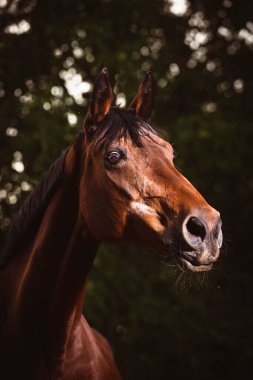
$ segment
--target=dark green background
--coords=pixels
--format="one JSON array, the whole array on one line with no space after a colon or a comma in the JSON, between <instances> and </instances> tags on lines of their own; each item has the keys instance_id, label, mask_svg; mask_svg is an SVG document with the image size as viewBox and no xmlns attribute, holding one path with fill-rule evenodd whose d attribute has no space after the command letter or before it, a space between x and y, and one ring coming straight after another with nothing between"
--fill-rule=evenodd
<instances>
[{"instance_id":1,"label":"dark green background","mask_svg":"<svg viewBox=\"0 0 253 380\"><path fill-rule=\"evenodd\" d=\"M129 102L134 95L146 69L151 69L158 83L157 98L151 121L162 129L178 153L176 164L212 205L222 212L224 241L221 259L212 272L205 276L190 276L180 273L175 267L162 264L157 254L137 247L121 246L102 246L91 273L85 310L88 321L109 339L125 380L147 380L188 379L213 380L246 378L247 371L251 372L253 356L252 332L253 328L252 234L253 194L253 150L252 100L253 90L253 1L190 1L186 14L177 16L170 12L169 1L81 0L21 1L9 1L7 6L0 8L0 190L6 189L5 197L0 201L0 244L3 244L11 217L28 192L20 191L22 181L35 185L62 150L69 145L80 128L86 111L90 93L83 94L87 105L71 104L70 97L59 74L68 57L73 57L72 65L85 81L92 83L101 68L107 65L115 93L125 93ZM8 27L25 19L32 27L27 33L18 35L8 33ZM15 151L22 152L25 171L19 174L10 167ZM70 111L78 116L77 126L69 127L66 115ZM61 86L64 90L61 99L51 94L52 86ZM73 46L81 46L84 56L78 59L73 56ZM186 39L196 34L200 45L188 45ZM13 128L19 132L16 138L6 135L7 128ZM171 75L171 63L176 63L180 71L179 75ZM47 111L42 107L47 102L54 105ZM55 49L61 49L61 56L55 57ZM19 202L10 204L13 194ZM25 102L27 95L32 95L31 102Z\"/></svg>"}]
</instances>

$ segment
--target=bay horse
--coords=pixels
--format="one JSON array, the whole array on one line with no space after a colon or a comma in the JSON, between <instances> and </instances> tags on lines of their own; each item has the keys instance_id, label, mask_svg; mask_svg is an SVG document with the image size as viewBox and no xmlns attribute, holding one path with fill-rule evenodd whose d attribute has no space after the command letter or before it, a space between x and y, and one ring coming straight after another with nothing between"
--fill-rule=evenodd
<instances>
[{"instance_id":1,"label":"bay horse","mask_svg":"<svg viewBox=\"0 0 253 380\"><path fill-rule=\"evenodd\" d=\"M99 244L105 242L133 241L163 252L169 257L174 257L183 270L195 272L210 270L218 257L222 241L221 222L219 213L211 207L184 176L174 167L172 146L160 137L148 122L154 101L155 83L151 72L147 73L128 109L112 107L113 95L107 71L105 67L95 81L91 102L82 130L74 142L53 165L42 181L25 202L13 222L7 242L1 255L0 284L0 377L4 380L117 380L121 379L108 343L99 333L90 327L82 315L86 281Z\"/></svg>"}]
</instances>

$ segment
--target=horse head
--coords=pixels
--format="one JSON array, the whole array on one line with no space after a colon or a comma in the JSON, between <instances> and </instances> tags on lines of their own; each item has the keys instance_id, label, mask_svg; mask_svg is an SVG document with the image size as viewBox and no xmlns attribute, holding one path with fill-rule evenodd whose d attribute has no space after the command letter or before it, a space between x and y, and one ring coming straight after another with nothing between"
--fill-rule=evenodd
<instances>
[{"instance_id":1,"label":"horse head","mask_svg":"<svg viewBox=\"0 0 253 380\"><path fill-rule=\"evenodd\" d=\"M183 270L194 271L209 271L212 267L213 263L217 260L222 243L221 221L219 212L210 206L202 196L193 186L175 167L173 161L173 149L170 143L161 138L151 125L147 121L152 111L155 94L155 83L152 74L148 72L140 86L134 99L128 109L124 108L113 107L113 94L108 75L107 69L103 69L95 81L90 107L84 123L83 172L81 177L80 206L82 217L89 230L96 240L106 242L133 241L163 252L168 256L173 256Z\"/></svg>"}]
</instances>

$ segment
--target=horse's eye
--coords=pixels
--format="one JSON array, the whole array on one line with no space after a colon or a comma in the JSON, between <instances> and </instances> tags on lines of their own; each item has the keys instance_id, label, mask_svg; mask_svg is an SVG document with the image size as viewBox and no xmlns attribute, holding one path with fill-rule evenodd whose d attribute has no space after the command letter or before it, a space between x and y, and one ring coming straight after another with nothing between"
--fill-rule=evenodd
<instances>
[{"instance_id":1,"label":"horse's eye","mask_svg":"<svg viewBox=\"0 0 253 380\"><path fill-rule=\"evenodd\" d=\"M114 150L110 151L110 152L106 154L105 158L107 162L108 162L112 165L116 165L123 157L123 153L121 151L117 150Z\"/></svg>"}]
</instances>

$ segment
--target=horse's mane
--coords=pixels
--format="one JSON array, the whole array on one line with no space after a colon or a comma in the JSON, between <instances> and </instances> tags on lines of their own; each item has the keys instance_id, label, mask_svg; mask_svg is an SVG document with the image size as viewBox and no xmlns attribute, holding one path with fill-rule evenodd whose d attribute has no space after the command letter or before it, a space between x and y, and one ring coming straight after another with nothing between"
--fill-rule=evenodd
<instances>
[{"instance_id":1,"label":"horse's mane","mask_svg":"<svg viewBox=\"0 0 253 380\"><path fill-rule=\"evenodd\" d=\"M142 146L142 142L141 137L146 136L151 138L152 134L158 135L156 130L147 123L135 115L133 111L123 108L116 107L112 107L109 112L107 116L99 125L95 130L92 137L92 149L94 154L102 149L106 149L113 141L116 141L122 138L125 139L130 139L134 145L138 146Z\"/></svg>"},{"instance_id":2,"label":"horse's mane","mask_svg":"<svg viewBox=\"0 0 253 380\"><path fill-rule=\"evenodd\" d=\"M63 153L55 162L41 181L24 202L20 209L14 218L9 232L8 237L0 256L0 268L6 265L9 261L14 256L16 252L21 250L27 242L29 238L35 234L39 227L41 220L51 198L55 191L60 185L63 173L65 159L68 149L63 152ZM130 138L135 146L141 146L141 136L153 134L157 134L155 130L148 124L141 120L130 111L122 108L112 107L105 119L94 131L91 144L93 155L102 149L104 149L114 141L123 138ZM74 143L75 148L80 160L82 155L81 148L83 141L84 135L83 130L77 137Z\"/></svg>"},{"instance_id":3,"label":"horse's mane","mask_svg":"<svg viewBox=\"0 0 253 380\"><path fill-rule=\"evenodd\" d=\"M37 230L40 221L51 197L58 186L62 177L63 170L66 154L66 150L55 162L51 167L40 183L35 188L26 199L16 215L15 215L9 232L8 237L0 257L0 267L4 266L15 254L15 251L22 249L27 239Z\"/></svg>"}]
</instances>

